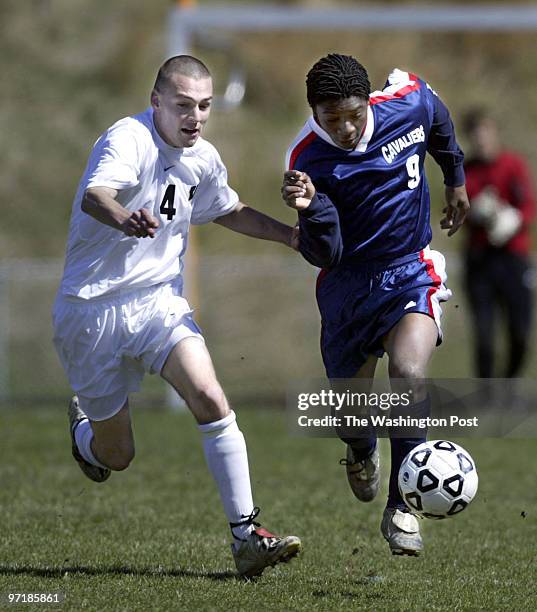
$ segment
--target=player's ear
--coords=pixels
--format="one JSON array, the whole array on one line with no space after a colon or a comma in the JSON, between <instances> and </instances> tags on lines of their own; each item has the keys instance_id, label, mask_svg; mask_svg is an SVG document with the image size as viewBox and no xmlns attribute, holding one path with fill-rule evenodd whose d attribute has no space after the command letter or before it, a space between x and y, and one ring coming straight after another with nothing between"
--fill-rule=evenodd
<instances>
[{"instance_id":1,"label":"player's ear","mask_svg":"<svg viewBox=\"0 0 537 612\"><path fill-rule=\"evenodd\" d=\"M155 109L159 108L160 106L160 100L158 92L154 89L153 89L150 96L151 106Z\"/></svg>"}]
</instances>

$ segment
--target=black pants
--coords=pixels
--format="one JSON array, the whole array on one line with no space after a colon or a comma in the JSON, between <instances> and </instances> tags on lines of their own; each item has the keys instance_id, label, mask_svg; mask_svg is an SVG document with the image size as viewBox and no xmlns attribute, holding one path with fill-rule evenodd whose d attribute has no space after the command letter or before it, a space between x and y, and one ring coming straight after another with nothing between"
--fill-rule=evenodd
<instances>
[{"instance_id":1,"label":"black pants","mask_svg":"<svg viewBox=\"0 0 537 612\"><path fill-rule=\"evenodd\" d=\"M532 319L532 303L531 270L526 258L498 249L491 249L467 253L466 259L465 282L473 317L473 327L475 335L475 364L477 376L491 379L494 375L494 346L497 333L497 320L499 315L502 324L507 324L508 350L507 362L496 376L507 377L515 377L519 374L527 356Z\"/></svg>"}]
</instances>

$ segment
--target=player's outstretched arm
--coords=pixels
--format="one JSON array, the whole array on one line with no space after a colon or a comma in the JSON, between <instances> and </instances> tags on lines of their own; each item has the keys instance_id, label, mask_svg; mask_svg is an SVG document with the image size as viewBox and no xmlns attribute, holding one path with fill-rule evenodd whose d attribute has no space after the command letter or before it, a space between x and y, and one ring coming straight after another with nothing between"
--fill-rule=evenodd
<instances>
[{"instance_id":1,"label":"player's outstretched arm","mask_svg":"<svg viewBox=\"0 0 537 612\"><path fill-rule=\"evenodd\" d=\"M441 229L448 229L448 236L453 235L459 228L463 224L470 209L470 205L466 190L465 185L455 187L445 186L445 194L446 206L443 210L445 216L440 220Z\"/></svg>"},{"instance_id":2,"label":"player's outstretched arm","mask_svg":"<svg viewBox=\"0 0 537 612\"><path fill-rule=\"evenodd\" d=\"M143 208L137 211L130 211L123 207L116 199L118 191L114 189L106 187L90 187L85 193L81 205L82 211L91 216L98 221L122 232L128 236L145 237L149 237L153 238L159 225L158 221L147 209Z\"/></svg>"},{"instance_id":3,"label":"player's outstretched arm","mask_svg":"<svg viewBox=\"0 0 537 612\"><path fill-rule=\"evenodd\" d=\"M334 205L326 195L317 192L310 177L306 173L296 170L290 170L285 173L281 191L283 199L288 206L297 210L299 223L298 248L306 260L317 267L330 268L338 264L342 256L343 246L340 229L338 212Z\"/></svg>"},{"instance_id":4,"label":"player's outstretched arm","mask_svg":"<svg viewBox=\"0 0 537 612\"><path fill-rule=\"evenodd\" d=\"M239 233L252 237L281 243L294 249L298 249L296 233L298 232L292 227L280 222L275 219L256 210L239 201L236 207L231 213L218 217L214 222Z\"/></svg>"}]
</instances>

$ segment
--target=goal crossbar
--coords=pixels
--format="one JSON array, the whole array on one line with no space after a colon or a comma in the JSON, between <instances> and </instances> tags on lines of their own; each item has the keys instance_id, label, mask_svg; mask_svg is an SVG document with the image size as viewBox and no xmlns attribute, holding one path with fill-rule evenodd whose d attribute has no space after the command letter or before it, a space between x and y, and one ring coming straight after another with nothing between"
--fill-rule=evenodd
<instances>
[{"instance_id":1,"label":"goal crossbar","mask_svg":"<svg viewBox=\"0 0 537 612\"><path fill-rule=\"evenodd\" d=\"M176 7L171 10L169 23L172 33L180 34L198 32L210 28L239 31L332 30L385 30L392 29L413 31L503 31L524 30L529 31L537 29L537 5L494 5L464 6L459 5L429 6L366 6L353 8L331 7L290 7L270 5L243 6L230 4L225 6Z\"/></svg>"}]
</instances>

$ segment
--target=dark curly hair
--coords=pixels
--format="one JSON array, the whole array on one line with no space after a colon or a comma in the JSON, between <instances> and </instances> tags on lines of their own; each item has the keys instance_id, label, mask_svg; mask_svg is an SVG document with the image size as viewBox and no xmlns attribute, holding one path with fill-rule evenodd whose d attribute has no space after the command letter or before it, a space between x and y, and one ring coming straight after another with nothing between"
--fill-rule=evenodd
<instances>
[{"instance_id":1,"label":"dark curly hair","mask_svg":"<svg viewBox=\"0 0 537 612\"><path fill-rule=\"evenodd\" d=\"M312 108L317 104L330 100L336 100L356 96L368 100L371 91L371 87L367 72L364 66L357 61L353 56L332 53L317 61L308 73L306 81L308 102Z\"/></svg>"}]
</instances>

